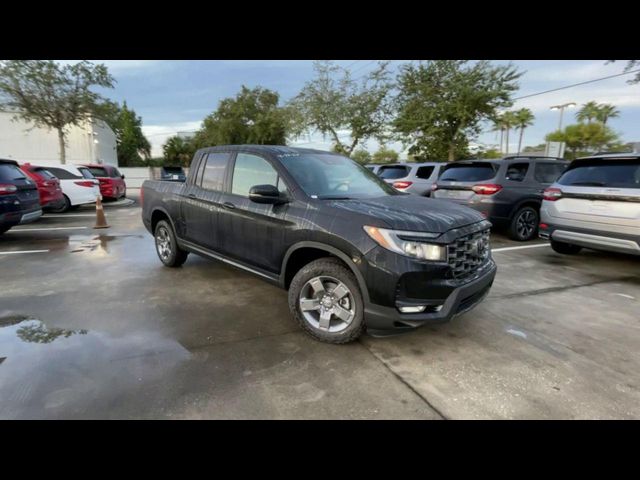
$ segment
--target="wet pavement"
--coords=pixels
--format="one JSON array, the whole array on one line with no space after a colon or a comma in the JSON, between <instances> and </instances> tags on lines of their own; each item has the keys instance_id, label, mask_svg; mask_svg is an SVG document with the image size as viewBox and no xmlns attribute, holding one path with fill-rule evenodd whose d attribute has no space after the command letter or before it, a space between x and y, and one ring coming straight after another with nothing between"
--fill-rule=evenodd
<instances>
[{"instance_id":1,"label":"wet pavement","mask_svg":"<svg viewBox=\"0 0 640 480\"><path fill-rule=\"evenodd\" d=\"M354 344L339 346L321 344L302 333L290 317L285 291L227 265L192 255L181 269L164 269L155 255L152 239L142 225L138 205L106 205L108 230L92 230L95 218L91 209L43 217L41 221L12 230L0 238L0 418L418 418L639 418L640 410L640 258L586 251L576 257L560 256L547 247L504 250L519 245L497 234L492 240L499 273L489 297L474 310L445 325L427 327L405 335L380 339L366 336Z\"/></svg>"}]
</instances>

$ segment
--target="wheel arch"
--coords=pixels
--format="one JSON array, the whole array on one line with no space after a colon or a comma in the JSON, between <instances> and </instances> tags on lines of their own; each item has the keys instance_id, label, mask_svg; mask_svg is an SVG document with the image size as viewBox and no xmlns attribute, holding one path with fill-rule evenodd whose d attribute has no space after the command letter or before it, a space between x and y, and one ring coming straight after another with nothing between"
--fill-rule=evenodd
<instances>
[{"instance_id":1,"label":"wheel arch","mask_svg":"<svg viewBox=\"0 0 640 480\"><path fill-rule=\"evenodd\" d=\"M512 220L516 214L521 208L529 206L533 208L540 213L541 206L542 204L542 200L535 198L526 198L519 201L512 209L510 213L509 219Z\"/></svg>"},{"instance_id":2,"label":"wheel arch","mask_svg":"<svg viewBox=\"0 0 640 480\"><path fill-rule=\"evenodd\" d=\"M155 227L159 221L166 218L169 222L176 236L177 234L175 226L171 217L165 208L161 207L156 207L152 210L150 219L151 221L150 226L152 236L155 232Z\"/></svg>"},{"instance_id":3,"label":"wheel arch","mask_svg":"<svg viewBox=\"0 0 640 480\"><path fill-rule=\"evenodd\" d=\"M299 270L310 261L327 256L332 256L341 260L352 272L356 278L365 302L369 303L369 296L366 282L363 275L350 256L339 249L330 245L312 241L302 241L291 246L287 251L283 259L279 281L280 285L287 290L292 279ZM298 262L297 259L311 260L304 262ZM314 256L311 252L315 252L319 255Z\"/></svg>"}]
</instances>

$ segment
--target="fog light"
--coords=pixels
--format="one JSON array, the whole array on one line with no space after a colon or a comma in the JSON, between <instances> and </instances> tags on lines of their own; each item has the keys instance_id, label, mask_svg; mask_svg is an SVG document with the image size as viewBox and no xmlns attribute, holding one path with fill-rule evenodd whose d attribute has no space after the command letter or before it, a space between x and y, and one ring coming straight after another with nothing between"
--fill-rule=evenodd
<instances>
[{"instance_id":1,"label":"fog light","mask_svg":"<svg viewBox=\"0 0 640 480\"><path fill-rule=\"evenodd\" d=\"M400 312L403 313L419 313L423 312L426 308L426 306L405 306L401 307L398 307Z\"/></svg>"}]
</instances>

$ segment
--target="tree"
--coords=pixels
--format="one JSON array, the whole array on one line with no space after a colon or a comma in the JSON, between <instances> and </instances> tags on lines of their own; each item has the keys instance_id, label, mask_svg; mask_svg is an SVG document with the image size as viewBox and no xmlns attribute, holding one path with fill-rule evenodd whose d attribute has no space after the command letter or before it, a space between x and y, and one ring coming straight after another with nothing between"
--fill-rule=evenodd
<instances>
[{"instance_id":1,"label":"tree","mask_svg":"<svg viewBox=\"0 0 640 480\"><path fill-rule=\"evenodd\" d=\"M629 60L626 65L624 71L625 73L633 70L637 67L640 67L640 60ZM626 82L629 84L635 84L640 83L640 72L636 72L636 75L631 79ZM615 62L615 60L611 60L605 63L610 63Z\"/></svg>"},{"instance_id":2,"label":"tree","mask_svg":"<svg viewBox=\"0 0 640 480\"><path fill-rule=\"evenodd\" d=\"M509 152L509 140L510 130L517 125L517 119L515 113L511 111L508 111L503 113L500 117L504 128L506 132L505 144L506 144L505 152L508 156Z\"/></svg>"},{"instance_id":3,"label":"tree","mask_svg":"<svg viewBox=\"0 0 640 480\"><path fill-rule=\"evenodd\" d=\"M569 125L563 130L552 132L545 137L545 141L560 142L565 142L567 147L572 152L572 158L576 158L579 153L589 154L608 149L619 144L619 136L609 128L598 122L584 123Z\"/></svg>"},{"instance_id":4,"label":"tree","mask_svg":"<svg viewBox=\"0 0 640 480\"><path fill-rule=\"evenodd\" d=\"M576 114L576 119L580 122L584 122L591 123L593 119L597 119L599 112L599 107L596 101L591 101L584 104Z\"/></svg>"},{"instance_id":5,"label":"tree","mask_svg":"<svg viewBox=\"0 0 640 480\"><path fill-rule=\"evenodd\" d=\"M116 102L105 102L98 111L97 116L105 121L112 129L116 135L117 145L118 164L121 166L137 166L144 165L149 161L151 150L151 146L148 140L144 135L142 131L142 119L136 114L134 110L129 108L125 101L121 108Z\"/></svg>"},{"instance_id":6,"label":"tree","mask_svg":"<svg viewBox=\"0 0 640 480\"><path fill-rule=\"evenodd\" d=\"M173 136L168 139L163 146L164 160L166 165L181 166L188 167L195 153L196 149L193 141L177 136Z\"/></svg>"},{"instance_id":7,"label":"tree","mask_svg":"<svg viewBox=\"0 0 640 480\"><path fill-rule=\"evenodd\" d=\"M467 150L469 139L480 133L480 121L495 118L498 109L511 106L510 94L518 88L517 80L521 75L511 65L503 66L493 66L489 61L480 61L470 65L468 61L458 60L436 60L416 65L404 65L398 78L399 93L396 99L398 114L393 124L396 131L405 144L411 144L409 153L419 153L430 158L435 158L433 154L442 155L450 161L460 158Z\"/></svg>"},{"instance_id":8,"label":"tree","mask_svg":"<svg viewBox=\"0 0 640 480\"><path fill-rule=\"evenodd\" d=\"M260 87L256 87L252 89L242 86L241 91L233 98L226 98L220 101L216 110L204 119L202 129L197 132L194 137L194 144L199 147L203 147L228 144L253 144L282 145L286 144L288 113L278 105L280 96L276 92Z\"/></svg>"},{"instance_id":9,"label":"tree","mask_svg":"<svg viewBox=\"0 0 640 480\"><path fill-rule=\"evenodd\" d=\"M618 118L620 113L614 105L610 104L600 104L598 108L597 117L596 115L597 120L601 122L605 125L610 118Z\"/></svg>"},{"instance_id":10,"label":"tree","mask_svg":"<svg viewBox=\"0 0 640 480\"><path fill-rule=\"evenodd\" d=\"M351 158L361 164L366 164L371 163L372 157L372 155L367 150L363 149L358 149L360 150L356 150L351 154Z\"/></svg>"},{"instance_id":11,"label":"tree","mask_svg":"<svg viewBox=\"0 0 640 480\"><path fill-rule=\"evenodd\" d=\"M386 148L385 146L381 146L372 156L372 162L377 164L382 163L393 163L397 162L399 158L399 154L395 150Z\"/></svg>"},{"instance_id":12,"label":"tree","mask_svg":"<svg viewBox=\"0 0 640 480\"><path fill-rule=\"evenodd\" d=\"M524 130L529 126L533 125L535 118L534 114L530 109L526 108L522 108L515 112L515 127L520 130L519 140L518 147L518 154L520 154L522 150L522 145Z\"/></svg>"},{"instance_id":13,"label":"tree","mask_svg":"<svg viewBox=\"0 0 640 480\"><path fill-rule=\"evenodd\" d=\"M387 126L392 110L392 100L389 95L392 85L388 68L388 62L379 63L377 68L362 77L361 81L354 80L348 71L330 62L314 62L315 78L305 84L301 91L289 103L292 132L297 137L310 130L315 130L325 135L329 135L339 151L347 155L351 154L359 144L371 138L383 141L388 135ZM344 130L348 131L349 140L345 143L339 134Z\"/></svg>"},{"instance_id":14,"label":"tree","mask_svg":"<svg viewBox=\"0 0 640 480\"><path fill-rule=\"evenodd\" d=\"M497 115L491 118L492 125L493 123L492 131L499 131L500 133L500 152L504 151L503 150L504 139L505 127L501 115Z\"/></svg>"},{"instance_id":15,"label":"tree","mask_svg":"<svg viewBox=\"0 0 640 480\"><path fill-rule=\"evenodd\" d=\"M478 153L477 158L486 159L499 159L503 157L503 156L502 152L496 149L490 149L486 150L483 150Z\"/></svg>"},{"instance_id":16,"label":"tree","mask_svg":"<svg viewBox=\"0 0 640 480\"><path fill-rule=\"evenodd\" d=\"M114 79L109 73L105 65L84 61L74 64L61 65L51 60L10 60L0 62L0 107L15 113L15 117L31 122L38 127L44 127L56 130L58 135L60 162L66 164L66 129L70 126L77 126L90 119L104 99L100 94L92 91L93 87L113 88Z\"/></svg>"}]
</instances>

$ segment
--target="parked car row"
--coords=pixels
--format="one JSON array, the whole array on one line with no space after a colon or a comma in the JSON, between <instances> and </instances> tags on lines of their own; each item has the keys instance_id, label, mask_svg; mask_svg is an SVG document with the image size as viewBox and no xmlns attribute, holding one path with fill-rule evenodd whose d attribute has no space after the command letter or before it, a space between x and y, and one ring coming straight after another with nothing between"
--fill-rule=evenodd
<instances>
[{"instance_id":1,"label":"parked car row","mask_svg":"<svg viewBox=\"0 0 640 480\"><path fill-rule=\"evenodd\" d=\"M568 166L568 162L554 157L539 157L513 156L498 160L469 160L450 163L436 162L427 163L382 165L372 170L398 190L418 195L428 196L461 204L478 211L498 228L506 228L511 238L520 241L526 241L537 237L543 191L553 183Z\"/></svg>"},{"instance_id":2,"label":"parked car row","mask_svg":"<svg viewBox=\"0 0 640 480\"><path fill-rule=\"evenodd\" d=\"M126 196L126 187L123 176L115 167L102 165L72 165L62 164L43 166L0 159L0 235L14 226L35 221L46 211L59 213L77 208L81 205L95 203L98 197L116 199Z\"/></svg>"}]
</instances>

